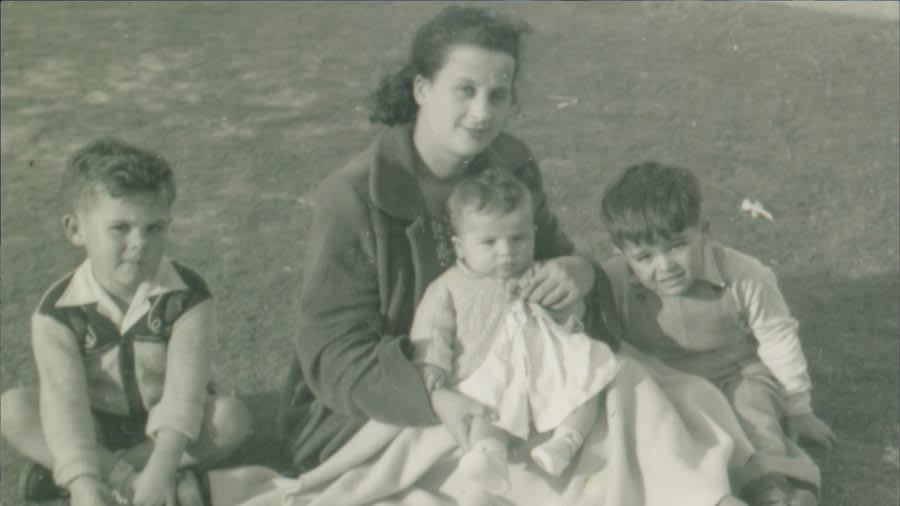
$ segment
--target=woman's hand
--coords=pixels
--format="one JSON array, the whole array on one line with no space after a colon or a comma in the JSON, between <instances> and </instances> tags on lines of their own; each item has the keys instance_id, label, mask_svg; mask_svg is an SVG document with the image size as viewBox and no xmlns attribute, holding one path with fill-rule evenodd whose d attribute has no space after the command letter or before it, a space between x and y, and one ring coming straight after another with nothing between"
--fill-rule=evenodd
<instances>
[{"instance_id":1,"label":"woman's hand","mask_svg":"<svg viewBox=\"0 0 900 506\"><path fill-rule=\"evenodd\" d=\"M428 391L432 392L445 386L447 381L448 373L443 369L437 366L429 364L425 364L422 368L423 370L422 374Z\"/></svg>"},{"instance_id":2,"label":"woman's hand","mask_svg":"<svg viewBox=\"0 0 900 506\"><path fill-rule=\"evenodd\" d=\"M536 270L531 282L523 288L522 295L525 300L536 303L548 309L557 310L565 308L586 295L593 285L595 274L593 266L585 259L575 256L568 256L553 259L543 262Z\"/></svg>"},{"instance_id":3,"label":"woman's hand","mask_svg":"<svg viewBox=\"0 0 900 506\"><path fill-rule=\"evenodd\" d=\"M470 446L469 439L470 421L473 416L485 416L487 412L487 407L461 394L445 389L438 389L431 393L432 408L462 449L467 452Z\"/></svg>"},{"instance_id":4,"label":"woman's hand","mask_svg":"<svg viewBox=\"0 0 900 506\"><path fill-rule=\"evenodd\" d=\"M801 438L810 440L830 450L837 441L837 437L827 424L811 413L788 416L786 419L786 433L792 440L797 441Z\"/></svg>"}]
</instances>

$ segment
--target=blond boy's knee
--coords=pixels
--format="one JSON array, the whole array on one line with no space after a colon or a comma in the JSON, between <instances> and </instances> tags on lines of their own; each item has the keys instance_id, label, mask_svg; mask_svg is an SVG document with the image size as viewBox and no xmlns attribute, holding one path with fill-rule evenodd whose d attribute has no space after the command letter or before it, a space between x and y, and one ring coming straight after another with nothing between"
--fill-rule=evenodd
<instances>
[{"instance_id":1,"label":"blond boy's knee","mask_svg":"<svg viewBox=\"0 0 900 506\"><path fill-rule=\"evenodd\" d=\"M219 444L226 447L235 447L243 442L252 433L252 418L249 410L239 399L232 397L216 397L212 405L211 421Z\"/></svg>"},{"instance_id":2,"label":"blond boy's knee","mask_svg":"<svg viewBox=\"0 0 900 506\"><path fill-rule=\"evenodd\" d=\"M36 427L40 429L40 422L37 397L37 392L33 389L25 387L19 387L7 391L0 395L0 426L0 432L8 438L13 439L24 432L33 431Z\"/></svg>"}]
</instances>

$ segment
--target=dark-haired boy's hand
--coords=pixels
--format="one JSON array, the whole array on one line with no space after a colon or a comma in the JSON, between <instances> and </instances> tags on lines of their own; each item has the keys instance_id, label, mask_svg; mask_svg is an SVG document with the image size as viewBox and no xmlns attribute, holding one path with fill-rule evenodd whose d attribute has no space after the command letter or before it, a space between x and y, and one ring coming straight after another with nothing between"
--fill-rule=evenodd
<instances>
[{"instance_id":1,"label":"dark-haired boy's hand","mask_svg":"<svg viewBox=\"0 0 900 506\"><path fill-rule=\"evenodd\" d=\"M821 445L830 450L837 441L837 437L827 424L821 420L812 413L803 413L805 414L793 415L786 417L786 434L793 440L806 439Z\"/></svg>"}]
</instances>

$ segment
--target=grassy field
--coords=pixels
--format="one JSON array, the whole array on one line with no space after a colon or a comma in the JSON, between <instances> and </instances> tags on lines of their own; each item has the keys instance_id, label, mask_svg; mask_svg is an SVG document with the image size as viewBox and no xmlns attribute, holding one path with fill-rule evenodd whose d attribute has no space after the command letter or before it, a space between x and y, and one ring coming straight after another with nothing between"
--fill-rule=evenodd
<instances>
[{"instance_id":1,"label":"grassy field","mask_svg":"<svg viewBox=\"0 0 900 506\"><path fill-rule=\"evenodd\" d=\"M897 23L747 2L586 4L509 2L492 6L531 23L519 89L523 108L507 129L526 140L542 165L553 208L582 251L602 258L611 250L597 213L600 190L625 165L652 159L693 168L704 182L705 206L715 237L764 260L776 270L789 304L798 318L814 384L814 406L842 440L832 453L814 452L822 468L824 506L895 505L900 501L898 486L900 336L900 124L900 46ZM378 129L368 124L365 97L383 73L401 62L413 29L440 9L436 4L48 3L0 3L2 70L0 114L0 234L0 328L2 335L1 388L35 383L27 321L45 287L79 263L81 253L63 242L57 188L66 157L87 141L108 133L160 152L176 167L179 190L171 236L172 255L199 269L209 280L219 304L219 341L214 353L220 389L237 393L255 409L258 439L236 462L269 462L275 401L290 350L289 339L315 185L368 143ZM14 485L23 460L4 442L0 459L0 504L19 504ZM754 220L738 211L743 198L760 200L776 221Z\"/></svg>"}]
</instances>

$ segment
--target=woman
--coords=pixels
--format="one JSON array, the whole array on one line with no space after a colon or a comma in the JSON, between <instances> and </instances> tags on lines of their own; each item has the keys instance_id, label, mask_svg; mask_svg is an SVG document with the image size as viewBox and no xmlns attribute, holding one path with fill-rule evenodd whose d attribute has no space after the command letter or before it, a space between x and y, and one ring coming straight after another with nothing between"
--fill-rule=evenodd
<instances>
[{"instance_id":1,"label":"woman","mask_svg":"<svg viewBox=\"0 0 900 506\"><path fill-rule=\"evenodd\" d=\"M532 190L536 205L535 258L544 262L526 296L529 300L555 310L587 295L586 327L595 337L607 336L600 308L609 292L605 277L586 260L573 255L573 248L548 210L537 165L525 145L501 131L516 105L515 83L519 68L519 38L525 29L475 8L450 6L420 28L413 40L409 63L402 71L384 80L375 95L374 120L389 126L370 147L328 178L319 190L294 336L295 352L282 405L281 426L292 471L304 472L319 465L347 443L370 445L374 459L348 473L337 464L315 476L344 476L295 504L366 504L390 497L403 504L444 504L472 497L465 484L453 479L454 446L466 447L468 418L484 411L480 405L447 389L428 394L418 371L410 362L409 332L415 307L427 285L454 261L443 203L458 179L495 166L512 172ZM668 382L664 393L638 361L627 359L607 395L605 409L571 472L556 480L520 463L511 470L512 491L505 504L716 504L729 490L726 464L748 456L732 450L734 442L728 435L737 424L725 414L725 428L692 410L689 424L681 421L686 406L707 402L727 407L711 387L694 389L695 380L659 368L654 374ZM235 501L272 488L281 489L272 502L279 505L291 487L282 478L253 489L245 484L260 477L236 473L212 480L225 486L213 495ZM246 504L269 504L264 493Z\"/></svg>"},{"instance_id":2,"label":"woman","mask_svg":"<svg viewBox=\"0 0 900 506\"><path fill-rule=\"evenodd\" d=\"M518 67L519 39L522 29L476 9L449 7L421 29L412 44L411 63L396 75L385 79L375 95L374 120L391 126L365 151L342 170L331 175L320 188L300 298L300 318L295 335L296 360L292 361L282 426L289 441L293 469L300 471L316 465L338 449L368 418L403 426L436 424L439 418L460 436L464 429L463 416L481 408L460 395L445 390L430 400L417 370L408 362L407 337L415 307L425 287L453 261L444 202L459 178L492 167L504 167L519 176L535 194L537 203L536 259L547 260L528 299L551 308L562 307L585 295L594 283L594 269L587 260L572 255L573 248L547 209L538 169L528 149L518 140L501 132L516 103L514 84Z\"/></svg>"}]
</instances>

